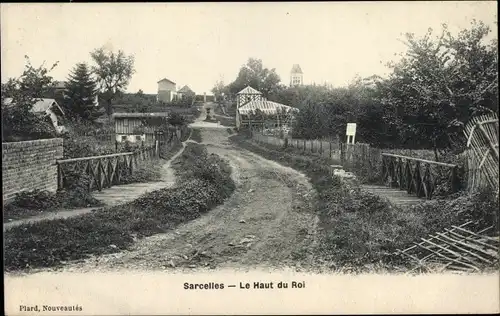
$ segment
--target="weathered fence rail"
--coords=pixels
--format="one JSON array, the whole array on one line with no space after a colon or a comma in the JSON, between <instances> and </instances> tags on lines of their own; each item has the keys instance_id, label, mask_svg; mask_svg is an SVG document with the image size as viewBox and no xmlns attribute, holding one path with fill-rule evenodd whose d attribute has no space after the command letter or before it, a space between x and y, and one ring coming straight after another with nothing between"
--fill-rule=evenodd
<instances>
[{"instance_id":1,"label":"weathered fence rail","mask_svg":"<svg viewBox=\"0 0 500 316\"><path fill-rule=\"evenodd\" d=\"M89 191L96 189L100 191L104 188L107 188L120 183L121 179L124 175L130 175L137 166L143 161L151 159L157 156L157 151L155 146L148 146L139 149L133 152L121 153L106 155L67 159L57 160L58 174L58 190L62 189L74 184L75 181L81 181L82 176L88 181L87 185Z\"/></svg>"},{"instance_id":2,"label":"weathered fence rail","mask_svg":"<svg viewBox=\"0 0 500 316\"><path fill-rule=\"evenodd\" d=\"M402 190L406 190L410 194L414 194L420 197L431 199L435 190L437 181L436 177L445 177L444 181L440 178L440 183L446 182L450 185L451 192L455 192L459 189L458 170L457 165L404 156L386 153L382 153L382 181L387 185L394 187L398 187Z\"/></svg>"},{"instance_id":3,"label":"weathered fence rail","mask_svg":"<svg viewBox=\"0 0 500 316\"><path fill-rule=\"evenodd\" d=\"M340 159L340 147L338 142L333 141L316 139L312 140L301 139L291 138L280 138L275 136L269 135L265 135L258 133L253 132L253 139L260 143L264 143L280 147L289 147L294 148L300 150L305 153L309 153L317 155L322 157L329 158L336 160Z\"/></svg>"}]
</instances>

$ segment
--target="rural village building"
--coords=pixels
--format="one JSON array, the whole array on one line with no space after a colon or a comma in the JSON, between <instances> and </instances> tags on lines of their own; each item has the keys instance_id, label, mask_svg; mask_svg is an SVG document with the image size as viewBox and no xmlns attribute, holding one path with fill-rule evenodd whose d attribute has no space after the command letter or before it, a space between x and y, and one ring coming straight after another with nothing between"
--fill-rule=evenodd
<instances>
[{"instance_id":1,"label":"rural village building","mask_svg":"<svg viewBox=\"0 0 500 316\"><path fill-rule=\"evenodd\" d=\"M193 97L196 95L194 91L193 91L186 85L177 91L177 95L179 99L183 99L187 97Z\"/></svg>"},{"instance_id":2,"label":"rural village building","mask_svg":"<svg viewBox=\"0 0 500 316\"><path fill-rule=\"evenodd\" d=\"M162 123L162 118L164 119L168 118L169 114L168 112L156 112L154 113L114 113L113 116L115 124L115 136L117 142L123 142L128 141L132 143L141 142L152 143L155 139L155 134L159 129L159 128Z\"/></svg>"},{"instance_id":3,"label":"rural village building","mask_svg":"<svg viewBox=\"0 0 500 316\"><path fill-rule=\"evenodd\" d=\"M290 78L290 87L303 85L303 73L300 66L298 64L294 64L291 71Z\"/></svg>"},{"instance_id":4,"label":"rural village building","mask_svg":"<svg viewBox=\"0 0 500 316\"><path fill-rule=\"evenodd\" d=\"M34 104L31 110L33 113L41 116L48 115L56 131L59 133L66 131L66 129L62 122L63 117L64 118L65 114L63 110L60 106L55 99L43 98L39 98ZM3 103L8 106L16 106L12 102L12 98L6 98Z\"/></svg>"},{"instance_id":5,"label":"rural village building","mask_svg":"<svg viewBox=\"0 0 500 316\"><path fill-rule=\"evenodd\" d=\"M171 102L175 99L177 94L176 83L166 78L163 79L157 82L158 86L157 99L157 101L162 102Z\"/></svg>"}]
</instances>

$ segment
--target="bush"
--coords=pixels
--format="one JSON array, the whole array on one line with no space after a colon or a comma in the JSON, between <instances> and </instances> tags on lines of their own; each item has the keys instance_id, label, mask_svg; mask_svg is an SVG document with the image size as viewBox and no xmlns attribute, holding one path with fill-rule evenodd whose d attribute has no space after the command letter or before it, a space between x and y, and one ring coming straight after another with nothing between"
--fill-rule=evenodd
<instances>
[{"instance_id":1,"label":"bush","mask_svg":"<svg viewBox=\"0 0 500 316\"><path fill-rule=\"evenodd\" d=\"M393 254L397 250L411 246L420 239L454 225L461 224L469 220L479 220L478 228L494 225L498 233L498 200L490 193L483 192L472 196L461 196L450 199L431 200L407 209L402 210L379 196L363 191L356 182L346 182L329 175L328 165L318 157L310 157L287 153L286 150L279 151L247 141L242 135L230 137L241 146L265 157L304 172L309 176L314 187L318 193L317 210L320 230L319 245L316 251L318 257L325 261L330 261L337 267L349 267L356 270L369 270L375 264L380 264L391 270L407 263Z\"/></svg>"},{"instance_id":2,"label":"bush","mask_svg":"<svg viewBox=\"0 0 500 316\"><path fill-rule=\"evenodd\" d=\"M36 267L45 267L62 265L65 261L85 258L91 254L113 253L129 247L133 241L133 236L147 236L174 228L181 223L197 218L199 215L220 204L231 194L235 187L230 175L230 168L225 161L214 155L209 155L201 145L189 144L186 152L177 159L173 165L180 177L176 187L163 189L148 193L136 200L124 205L94 211L92 213L66 219L39 222L29 225L17 226L5 232L5 271Z\"/></svg>"},{"instance_id":3,"label":"bush","mask_svg":"<svg viewBox=\"0 0 500 316\"><path fill-rule=\"evenodd\" d=\"M77 186L73 186L65 190L59 191L56 193L40 190L27 191L17 194L14 198L12 202L4 206L4 219L17 219L29 217L45 213L63 209L68 209L81 207L100 206L103 204L96 199L84 188Z\"/></svg>"},{"instance_id":4,"label":"bush","mask_svg":"<svg viewBox=\"0 0 500 316\"><path fill-rule=\"evenodd\" d=\"M193 140L199 143L203 142L202 141L201 130L199 129L192 129L191 138Z\"/></svg>"},{"instance_id":5,"label":"bush","mask_svg":"<svg viewBox=\"0 0 500 316\"><path fill-rule=\"evenodd\" d=\"M132 174L123 174L120 180L120 184L138 183L154 181L160 181L162 178L162 165L158 159L152 159L154 160L143 161L138 167L133 170Z\"/></svg>"}]
</instances>

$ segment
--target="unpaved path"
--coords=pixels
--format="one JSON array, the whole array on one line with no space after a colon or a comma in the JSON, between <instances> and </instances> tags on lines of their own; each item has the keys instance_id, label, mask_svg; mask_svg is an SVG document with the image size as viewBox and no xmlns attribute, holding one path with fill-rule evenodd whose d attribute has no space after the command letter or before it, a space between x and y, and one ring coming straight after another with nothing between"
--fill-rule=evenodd
<instances>
[{"instance_id":1,"label":"unpaved path","mask_svg":"<svg viewBox=\"0 0 500 316\"><path fill-rule=\"evenodd\" d=\"M202 129L202 139L208 150L227 159L232 167L234 179L237 185L235 192L223 205L219 206L195 220L184 224L172 231L138 240L131 249L123 252L90 258L79 262L74 262L58 270L80 272L90 271L137 270L198 270L222 268L243 269L253 268L278 269L288 268L306 270L313 266L313 248L315 244L317 217L312 211L315 192L304 175L235 146L229 143L227 130L214 128Z\"/></svg>"},{"instance_id":2,"label":"unpaved path","mask_svg":"<svg viewBox=\"0 0 500 316\"><path fill-rule=\"evenodd\" d=\"M175 183L175 175L173 169L170 167L172 162L180 155L182 154L185 148L185 144L183 141L182 148L162 165L162 176L160 181L154 181L142 183L135 183L119 185L104 189L99 192L94 192L93 196L98 200L104 204L104 206L71 209L67 210L60 210L52 212L48 212L38 215L22 219L12 221L4 223L3 228L4 232L11 228L24 224L37 222L45 220L52 220L73 217L85 214L104 207L121 205L136 199L142 195L149 192L165 188L172 187Z\"/></svg>"}]
</instances>

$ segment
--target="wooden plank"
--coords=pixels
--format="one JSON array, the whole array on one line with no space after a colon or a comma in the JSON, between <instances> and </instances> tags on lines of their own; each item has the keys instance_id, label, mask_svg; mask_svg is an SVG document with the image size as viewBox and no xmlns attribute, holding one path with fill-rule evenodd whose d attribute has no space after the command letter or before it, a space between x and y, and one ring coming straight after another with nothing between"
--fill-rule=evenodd
<instances>
[{"instance_id":1,"label":"wooden plank","mask_svg":"<svg viewBox=\"0 0 500 316\"><path fill-rule=\"evenodd\" d=\"M122 156L132 155L134 153L132 152L128 152L124 153L118 153L106 155L98 156L85 157L75 158L65 159L57 160L58 165L59 164L63 164L71 162L82 161L94 160L96 159L113 157Z\"/></svg>"},{"instance_id":2,"label":"wooden plank","mask_svg":"<svg viewBox=\"0 0 500 316\"><path fill-rule=\"evenodd\" d=\"M386 153L382 153L382 157L383 156L408 159L409 160L422 162L437 165L453 168L457 166L455 164L451 164L434 161L417 158L406 156L399 155Z\"/></svg>"},{"instance_id":3,"label":"wooden plank","mask_svg":"<svg viewBox=\"0 0 500 316\"><path fill-rule=\"evenodd\" d=\"M460 257L456 259L455 258L451 258L433 250L423 245L418 244L418 246L431 252L437 255L438 256L450 261L451 261L464 265L473 269L477 271L479 271L479 269L473 265L471 264L466 263L459 260L458 259L462 257ZM446 250L448 250L442 247L440 247L441 249ZM421 239L427 242L429 242L423 239Z\"/></svg>"}]
</instances>

